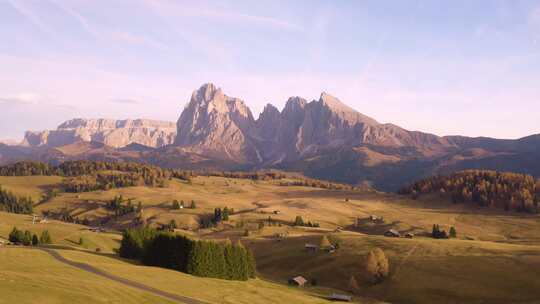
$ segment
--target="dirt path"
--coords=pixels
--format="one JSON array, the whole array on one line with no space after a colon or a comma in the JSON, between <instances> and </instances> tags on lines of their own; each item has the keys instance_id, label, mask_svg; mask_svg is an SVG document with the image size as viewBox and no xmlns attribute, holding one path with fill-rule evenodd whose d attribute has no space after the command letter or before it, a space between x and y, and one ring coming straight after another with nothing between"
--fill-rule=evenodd
<instances>
[{"instance_id":1,"label":"dirt path","mask_svg":"<svg viewBox=\"0 0 540 304\"><path fill-rule=\"evenodd\" d=\"M173 294L136 282L119 277L108 273L85 263L81 263L72 261L65 258L56 251L52 249L40 248L40 250L45 251L58 261L80 269L106 278L114 281L142 291L149 292L154 294L168 299L174 301L187 304L208 304L202 301L187 297Z\"/></svg>"}]
</instances>

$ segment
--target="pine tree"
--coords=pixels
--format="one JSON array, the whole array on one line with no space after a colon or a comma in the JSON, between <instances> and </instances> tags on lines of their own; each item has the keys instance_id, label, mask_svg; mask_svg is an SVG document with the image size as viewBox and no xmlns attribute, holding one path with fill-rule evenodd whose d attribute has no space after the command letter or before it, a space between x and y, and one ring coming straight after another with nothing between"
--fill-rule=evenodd
<instances>
[{"instance_id":1,"label":"pine tree","mask_svg":"<svg viewBox=\"0 0 540 304\"><path fill-rule=\"evenodd\" d=\"M194 200L192 200L191 203L190 208L192 209L196 209L196 204Z\"/></svg>"},{"instance_id":2,"label":"pine tree","mask_svg":"<svg viewBox=\"0 0 540 304\"><path fill-rule=\"evenodd\" d=\"M451 238L455 238L457 237L457 233L455 227L452 226L449 231L449 237Z\"/></svg>"},{"instance_id":3,"label":"pine tree","mask_svg":"<svg viewBox=\"0 0 540 304\"><path fill-rule=\"evenodd\" d=\"M30 231L26 230L24 233L23 237L22 242L23 245L28 246L32 244L32 235Z\"/></svg>"},{"instance_id":4,"label":"pine tree","mask_svg":"<svg viewBox=\"0 0 540 304\"><path fill-rule=\"evenodd\" d=\"M296 216L294 223L294 226L304 226L304 222L301 216Z\"/></svg>"},{"instance_id":5,"label":"pine tree","mask_svg":"<svg viewBox=\"0 0 540 304\"><path fill-rule=\"evenodd\" d=\"M20 230L18 230L15 226L10 233L9 236L9 241L13 243L21 243L24 237L24 233Z\"/></svg>"},{"instance_id":6,"label":"pine tree","mask_svg":"<svg viewBox=\"0 0 540 304\"><path fill-rule=\"evenodd\" d=\"M177 210L180 209L180 205L178 201L179 200L174 200L172 204L172 208L173 210Z\"/></svg>"},{"instance_id":7,"label":"pine tree","mask_svg":"<svg viewBox=\"0 0 540 304\"><path fill-rule=\"evenodd\" d=\"M39 245L39 240L37 235L35 234L33 234L32 239L32 246L36 246Z\"/></svg>"},{"instance_id":8,"label":"pine tree","mask_svg":"<svg viewBox=\"0 0 540 304\"><path fill-rule=\"evenodd\" d=\"M229 219L229 211L228 207L226 207L223 209L222 216L222 220L224 221L228 221Z\"/></svg>"},{"instance_id":9,"label":"pine tree","mask_svg":"<svg viewBox=\"0 0 540 304\"><path fill-rule=\"evenodd\" d=\"M49 230L44 230L41 234L39 241L39 243L44 244L50 244L52 243L52 239L48 231Z\"/></svg>"}]
</instances>

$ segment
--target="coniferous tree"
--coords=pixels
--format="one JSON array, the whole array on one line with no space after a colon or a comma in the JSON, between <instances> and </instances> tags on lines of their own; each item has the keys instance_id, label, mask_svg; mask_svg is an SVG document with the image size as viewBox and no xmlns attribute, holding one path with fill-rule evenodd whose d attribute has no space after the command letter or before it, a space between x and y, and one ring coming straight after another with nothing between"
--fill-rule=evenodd
<instances>
[{"instance_id":1,"label":"coniferous tree","mask_svg":"<svg viewBox=\"0 0 540 304\"><path fill-rule=\"evenodd\" d=\"M294 226L304 226L304 222L301 216L296 216L294 223Z\"/></svg>"},{"instance_id":2,"label":"coniferous tree","mask_svg":"<svg viewBox=\"0 0 540 304\"><path fill-rule=\"evenodd\" d=\"M39 240L37 235L35 234L33 234L32 239L32 245L35 246L39 245Z\"/></svg>"},{"instance_id":3,"label":"coniferous tree","mask_svg":"<svg viewBox=\"0 0 540 304\"><path fill-rule=\"evenodd\" d=\"M23 245L28 246L32 244L32 235L30 231L26 230L24 233L23 237L22 242Z\"/></svg>"},{"instance_id":4,"label":"coniferous tree","mask_svg":"<svg viewBox=\"0 0 540 304\"><path fill-rule=\"evenodd\" d=\"M457 233L455 227L452 226L449 231L449 237L451 238L455 238L457 237Z\"/></svg>"},{"instance_id":5,"label":"coniferous tree","mask_svg":"<svg viewBox=\"0 0 540 304\"><path fill-rule=\"evenodd\" d=\"M22 243L22 241L24 237L24 232L20 230L18 230L15 226L10 233L8 238L10 242L15 243Z\"/></svg>"},{"instance_id":6,"label":"coniferous tree","mask_svg":"<svg viewBox=\"0 0 540 304\"><path fill-rule=\"evenodd\" d=\"M48 231L49 230L44 230L41 234L40 236L39 243L44 244L50 244L52 243L52 239Z\"/></svg>"}]
</instances>

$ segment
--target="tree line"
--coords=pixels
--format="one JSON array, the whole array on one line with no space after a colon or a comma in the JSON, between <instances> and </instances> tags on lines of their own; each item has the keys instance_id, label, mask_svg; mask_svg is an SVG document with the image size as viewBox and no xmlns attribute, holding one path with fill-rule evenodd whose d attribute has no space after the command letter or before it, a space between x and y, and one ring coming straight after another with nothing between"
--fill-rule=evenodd
<instances>
[{"instance_id":1,"label":"tree line","mask_svg":"<svg viewBox=\"0 0 540 304\"><path fill-rule=\"evenodd\" d=\"M121 257L140 260L145 265L162 267L176 270L197 276L234 280L247 280L256 276L256 264L252 252L239 243L234 244L230 242L220 243L201 240L193 240L181 235L176 235L164 232L159 232L150 228L140 228L138 229L129 229L124 232L119 253Z\"/></svg>"},{"instance_id":2,"label":"tree line","mask_svg":"<svg viewBox=\"0 0 540 304\"><path fill-rule=\"evenodd\" d=\"M0 184L0 211L3 211L11 213L26 214L31 214L33 211L33 201L31 197L19 197L15 195L11 192L3 189Z\"/></svg>"},{"instance_id":3,"label":"tree line","mask_svg":"<svg viewBox=\"0 0 540 304\"><path fill-rule=\"evenodd\" d=\"M467 170L444 176L435 176L418 181L411 185L400 190L399 193L411 195L415 198L422 194L433 193L438 193L443 197L449 197L455 203L471 203L482 206L522 212L536 213L540 211L540 179L536 180L530 175L513 173L482 170Z\"/></svg>"},{"instance_id":4,"label":"tree line","mask_svg":"<svg viewBox=\"0 0 540 304\"><path fill-rule=\"evenodd\" d=\"M33 234L27 230L23 231L18 229L15 226L10 233L8 238L11 243L17 244L21 244L25 246L36 246L40 244L52 244L52 239L48 231L49 230L44 230L39 237L35 234Z\"/></svg>"},{"instance_id":5,"label":"tree line","mask_svg":"<svg viewBox=\"0 0 540 304\"><path fill-rule=\"evenodd\" d=\"M355 186L308 178L292 173L277 171L200 171L161 168L156 166L132 162L112 162L79 160L77 161L66 161L57 166L39 162L27 161L18 162L10 165L0 167L0 176L20 176L55 175L74 178L66 181L66 187L72 192L81 192L85 189L103 190L107 188L133 186L131 185L163 186L168 179L175 178L189 181L195 176L212 176L237 179L264 180L276 180L291 179L279 183L280 186L297 186L312 187L336 190L355 190ZM104 171L115 171L132 174L103 174ZM87 182L87 187L83 184Z\"/></svg>"}]
</instances>

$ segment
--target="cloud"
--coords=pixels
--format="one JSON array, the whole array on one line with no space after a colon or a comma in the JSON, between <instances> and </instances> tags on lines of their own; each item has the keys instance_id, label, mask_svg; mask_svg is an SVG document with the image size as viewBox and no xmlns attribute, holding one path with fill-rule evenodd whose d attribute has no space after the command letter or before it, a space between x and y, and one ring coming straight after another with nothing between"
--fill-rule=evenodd
<instances>
[{"instance_id":1,"label":"cloud","mask_svg":"<svg viewBox=\"0 0 540 304\"><path fill-rule=\"evenodd\" d=\"M36 104L43 98L37 94L33 93L20 93L20 94L9 96L0 97L0 104L21 105Z\"/></svg>"},{"instance_id":2,"label":"cloud","mask_svg":"<svg viewBox=\"0 0 540 304\"><path fill-rule=\"evenodd\" d=\"M23 5L23 2L21 1L8 0L7 2L21 15L31 22L35 26L41 31L51 36L55 36L54 32L46 23L42 22L41 18L37 15L33 9Z\"/></svg>"},{"instance_id":3,"label":"cloud","mask_svg":"<svg viewBox=\"0 0 540 304\"><path fill-rule=\"evenodd\" d=\"M113 39L117 41L124 42L135 45L148 46L156 49L165 50L169 48L164 44L151 38L131 33L124 31L113 31L108 35Z\"/></svg>"},{"instance_id":4,"label":"cloud","mask_svg":"<svg viewBox=\"0 0 540 304\"><path fill-rule=\"evenodd\" d=\"M76 19L84 30L88 33L95 38L100 38L100 35L98 31L92 26L91 25L86 18L77 12L73 9L56 0L48 0L55 5L67 14L72 17Z\"/></svg>"},{"instance_id":5,"label":"cloud","mask_svg":"<svg viewBox=\"0 0 540 304\"><path fill-rule=\"evenodd\" d=\"M109 101L113 103L126 104L141 104L141 102L137 100L131 99L112 99Z\"/></svg>"}]
</instances>

